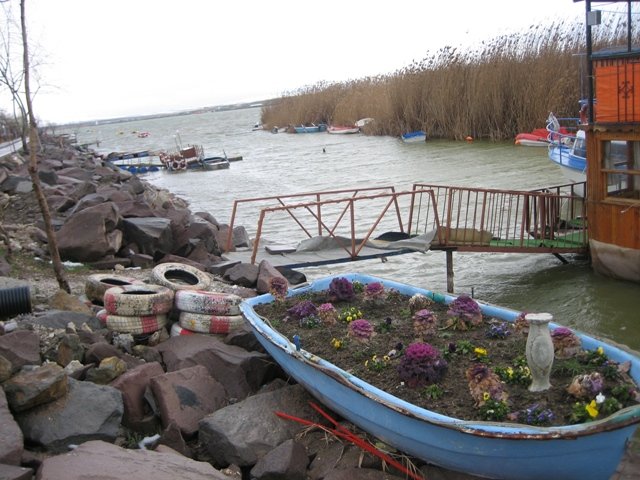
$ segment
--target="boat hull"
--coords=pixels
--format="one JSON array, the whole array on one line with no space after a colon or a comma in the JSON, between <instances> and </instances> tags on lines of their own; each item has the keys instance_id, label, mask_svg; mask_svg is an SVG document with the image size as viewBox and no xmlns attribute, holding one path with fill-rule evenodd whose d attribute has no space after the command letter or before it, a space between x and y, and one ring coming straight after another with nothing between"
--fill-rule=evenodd
<instances>
[{"instance_id":1,"label":"boat hull","mask_svg":"<svg viewBox=\"0 0 640 480\"><path fill-rule=\"evenodd\" d=\"M268 294L243 301L241 308L257 338L266 350L281 367L321 402L357 426L399 450L428 462L449 469L490 478L522 480L546 478L579 479L605 479L611 476L622 458L627 442L632 436L640 419L640 406L626 408L605 419L585 424L548 428L514 424L458 420L415 406L376 388L304 350L298 350L284 337L275 331L254 312L252 306L273 301L273 297ZM616 361L631 361L635 382L639 381L640 360L626 352L582 334L583 348L594 349L601 345L605 346L608 356ZM366 275L346 274L339 276L365 283L378 281L405 294L421 293L433 297L434 292ZM481 303L483 313L512 322L520 313ZM312 290L326 290L334 276L315 281L309 287L297 289L293 294L297 295ZM454 297L441 295L448 304Z\"/></svg>"},{"instance_id":2,"label":"boat hull","mask_svg":"<svg viewBox=\"0 0 640 480\"><path fill-rule=\"evenodd\" d=\"M401 138L404 143L422 143L426 142L426 133L422 131L414 131L416 132L411 132L403 134Z\"/></svg>"},{"instance_id":3,"label":"boat hull","mask_svg":"<svg viewBox=\"0 0 640 480\"><path fill-rule=\"evenodd\" d=\"M336 126L331 126L326 130L330 134L355 134L360 132L360 128L358 127Z\"/></svg>"},{"instance_id":4,"label":"boat hull","mask_svg":"<svg viewBox=\"0 0 640 480\"><path fill-rule=\"evenodd\" d=\"M549 159L554 163L559 166L564 178L569 182L576 183L586 182L587 177L586 172L586 158L575 155L570 147L559 144L553 144L549 146ZM584 189L580 187L576 192L579 196L584 196Z\"/></svg>"}]
</instances>

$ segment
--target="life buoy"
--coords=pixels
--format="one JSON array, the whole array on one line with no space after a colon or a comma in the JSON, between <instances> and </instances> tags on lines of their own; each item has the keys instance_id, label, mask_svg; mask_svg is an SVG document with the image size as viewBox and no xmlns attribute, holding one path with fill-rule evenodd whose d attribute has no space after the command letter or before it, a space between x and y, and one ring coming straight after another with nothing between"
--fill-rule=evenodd
<instances>
[{"instance_id":1,"label":"life buoy","mask_svg":"<svg viewBox=\"0 0 640 480\"><path fill-rule=\"evenodd\" d=\"M108 314L105 309L101 309L96 315L99 321L108 329L113 331L136 334L144 334L153 333L165 327L167 323L167 315L163 314L159 315L129 316Z\"/></svg>"},{"instance_id":2,"label":"life buoy","mask_svg":"<svg viewBox=\"0 0 640 480\"><path fill-rule=\"evenodd\" d=\"M88 276L85 285L85 294L88 300L92 303L100 305L103 305L104 294L106 290L112 287L143 283L142 281L134 278L123 276L119 276L111 274L93 274Z\"/></svg>"},{"instance_id":3,"label":"life buoy","mask_svg":"<svg viewBox=\"0 0 640 480\"><path fill-rule=\"evenodd\" d=\"M175 263L169 262L160 264L154 267L151 274L153 283L168 287L175 291L184 289L203 290L207 290L211 283L211 277L207 273L192 266L180 263Z\"/></svg>"},{"instance_id":4,"label":"life buoy","mask_svg":"<svg viewBox=\"0 0 640 480\"><path fill-rule=\"evenodd\" d=\"M240 315L240 310L239 306L243 299L238 295L227 293L223 293L189 289L184 289L175 292L174 303L175 308L181 311L210 315Z\"/></svg>"},{"instance_id":5,"label":"life buoy","mask_svg":"<svg viewBox=\"0 0 640 480\"><path fill-rule=\"evenodd\" d=\"M189 330L200 333L221 334L227 334L241 329L245 322L243 315L228 316L199 314L190 312L181 312L179 316L179 322L180 326Z\"/></svg>"},{"instance_id":6,"label":"life buoy","mask_svg":"<svg viewBox=\"0 0 640 480\"><path fill-rule=\"evenodd\" d=\"M174 291L167 287L159 285L137 284L112 287L105 291L103 303L107 313L116 315L131 316L159 315L168 313L173 307L174 295Z\"/></svg>"},{"instance_id":7,"label":"life buoy","mask_svg":"<svg viewBox=\"0 0 640 480\"><path fill-rule=\"evenodd\" d=\"M183 159L182 158L179 162L179 169L186 169L186 161Z\"/></svg>"},{"instance_id":8,"label":"life buoy","mask_svg":"<svg viewBox=\"0 0 640 480\"><path fill-rule=\"evenodd\" d=\"M171 168L174 170L178 170L179 168L179 162L177 160L173 160L171 163Z\"/></svg>"}]
</instances>

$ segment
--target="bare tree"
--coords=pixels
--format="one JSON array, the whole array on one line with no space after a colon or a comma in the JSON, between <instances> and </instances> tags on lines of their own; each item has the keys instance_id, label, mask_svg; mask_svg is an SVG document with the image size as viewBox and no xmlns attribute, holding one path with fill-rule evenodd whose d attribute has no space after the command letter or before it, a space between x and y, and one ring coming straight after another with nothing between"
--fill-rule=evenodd
<instances>
[{"instance_id":1,"label":"bare tree","mask_svg":"<svg viewBox=\"0 0 640 480\"><path fill-rule=\"evenodd\" d=\"M43 190L38 173L38 163L37 154L39 142L36 118L34 113L31 94L30 79L30 70L25 7L26 0L20 0L20 12L23 52L23 61L24 91L27 115L29 126L29 164L28 169L43 218L55 275L60 288L70 293L70 288L60 256L57 244L57 239L52 225L50 211Z\"/></svg>"},{"instance_id":2,"label":"bare tree","mask_svg":"<svg viewBox=\"0 0 640 480\"><path fill-rule=\"evenodd\" d=\"M26 105L22 98L21 92L23 88L24 74L24 70L21 65L20 68L14 68L15 64L20 65L19 59L14 58L13 46L18 44L12 37L14 30L14 22L9 5L3 5L5 16L5 28L0 30L0 85L4 85L7 89L12 99L13 115L15 122L19 127L18 132L22 141L22 148L24 152L28 152L28 123ZM0 0L0 3L9 3L5 0Z\"/></svg>"}]
</instances>

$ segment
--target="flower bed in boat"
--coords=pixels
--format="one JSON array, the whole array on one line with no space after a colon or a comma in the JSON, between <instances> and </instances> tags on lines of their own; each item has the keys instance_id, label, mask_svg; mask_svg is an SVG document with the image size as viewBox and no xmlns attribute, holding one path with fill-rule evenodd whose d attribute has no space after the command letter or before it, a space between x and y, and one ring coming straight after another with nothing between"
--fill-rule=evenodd
<instances>
[{"instance_id":1,"label":"flower bed in boat","mask_svg":"<svg viewBox=\"0 0 640 480\"><path fill-rule=\"evenodd\" d=\"M463 295L446 306L436 293L430 298L420 294L406 296L377 282L364 284L337 277L326 291L305 293L284 298L283 285L272 284L273 302L254 306L254 310L293 343L349 372L376 387L413 404L458 419L473 420L506 421L544 426L573 424L599 419L640 400L638 388L628 374L629 364L617 364L608 358L606 349L582 350L578 337L570 330L560 327L552 331L555 354L551 375L551 388L541 392L529 392L531 377L525 356L528 326L523 314L514 322L506 322L482 314L476 301Z\"/></svg>"}]
</instances>

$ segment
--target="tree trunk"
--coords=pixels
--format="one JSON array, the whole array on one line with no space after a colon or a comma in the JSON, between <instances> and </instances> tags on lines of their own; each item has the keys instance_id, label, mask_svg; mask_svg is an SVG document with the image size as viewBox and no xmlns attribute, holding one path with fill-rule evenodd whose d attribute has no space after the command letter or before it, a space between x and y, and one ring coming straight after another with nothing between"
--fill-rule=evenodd
<instances>
[{"instance_id":1,"label":"tree trunk","mask_svg":"<svg viewBox=\"0 0 640 480\"><path fill-rule=\"evenodd\" d=\"M25 92L29 124L29 165L28 170L32 181L35 194L42 214L55 276L61 289L69 293L71 291L59 253L57 245L57 239L53 228L49 209L38 174L38 170L37 153L39 149L39 142L36 122L31 99L27 35L26 28L25 5L26 0L21 0L20 4L21 12L21 23L23 47L24 80Z\"/></svg>"}]
</instances>

